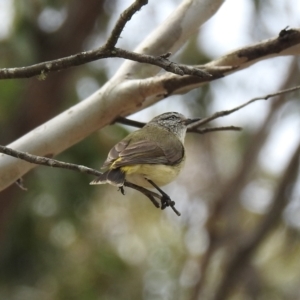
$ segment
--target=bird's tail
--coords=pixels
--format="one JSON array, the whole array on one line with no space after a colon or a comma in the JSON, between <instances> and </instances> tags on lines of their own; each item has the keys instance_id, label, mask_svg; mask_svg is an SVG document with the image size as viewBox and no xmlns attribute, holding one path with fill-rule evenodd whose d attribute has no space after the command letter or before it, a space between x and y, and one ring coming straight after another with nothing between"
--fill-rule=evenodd
<instances>
[{"instance_id":1,"label":"bird's tail","mask_svg":"<svg viewBox=\"0 0 300 300\"><path fill-rule=\"evenodd\" d=\"M90 185L106 184L107 183L120 187L124 185L125 179L125 173L119 168L115 169L111 169L106 171L91 182L90 181Z\"/></svg>"}]
</instances>

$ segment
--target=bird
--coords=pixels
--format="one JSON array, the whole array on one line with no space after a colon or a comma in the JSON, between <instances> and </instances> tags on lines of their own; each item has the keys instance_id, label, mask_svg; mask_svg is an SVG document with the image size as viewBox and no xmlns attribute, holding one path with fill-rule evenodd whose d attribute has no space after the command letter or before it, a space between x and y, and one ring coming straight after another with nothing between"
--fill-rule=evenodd
<instances>
[{"instance_id":1,"label":"bird","mask_svg":"<svg viewBox=\"0 0 300 300\"><path fill-rule=\"evenodd\" d=\"M156 188L160 191L159 187L163 186L171 182L178 176L184 165L185 159L185 154L184 141L188 125L200 120L199 118L195 119L190 119L177 112L166 112L155 117L142 128L131 133L119 142L110 150L106 159L101 169L105 170L103 173L90 183L91 185L106 184L110 184L119 187L123 194L123 188L125 180L139 186L146 188Z\"/></svg>"}]
</instances>

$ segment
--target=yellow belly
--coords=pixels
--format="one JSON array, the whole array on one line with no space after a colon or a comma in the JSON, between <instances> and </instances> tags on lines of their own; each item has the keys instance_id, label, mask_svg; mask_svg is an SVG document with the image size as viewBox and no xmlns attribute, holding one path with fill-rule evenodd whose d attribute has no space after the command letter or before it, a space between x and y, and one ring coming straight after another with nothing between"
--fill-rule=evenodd
<instances>
[{"instance_id":1,"label":"yellow belly","mask_svg":"<svg viewBox=\"0 0 300 300\"><path fill-rule=\"evenodd\" d=\"M180 171L184 164L184 159L181 163L175 166L160 165L154 164L141 164L123 167L122 166L122 171L126 173L126 180L133 183L143 187L154 188L145 178L152 180L155 184L159 186L163 186L173 181L178 175Z\"/></svg>"}]
</instances>

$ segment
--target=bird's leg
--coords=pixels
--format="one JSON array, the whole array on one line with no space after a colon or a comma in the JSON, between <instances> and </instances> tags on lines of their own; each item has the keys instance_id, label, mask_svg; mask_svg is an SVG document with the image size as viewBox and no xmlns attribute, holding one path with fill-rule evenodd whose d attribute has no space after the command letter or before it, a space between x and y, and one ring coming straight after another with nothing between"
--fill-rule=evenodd
<instances>
[{"instance_id":1,"label":"bird's leg","mask_svg":"<svg viewBox=\"0 0 300 300\"><path fill-rule=\"evenodd\" d=\"M162 196L161 201L161 209L165 209L166 207L171 206L173 208L175 204L175 202L171 200L171 198L151 180L146 178L147 181L155 188L160 192Z\"/></svg>"},{"instance_id":2,"label":"bird's leg","mask_svg":"<svg viewBox=\"0 0 300 300\"><path fill-rule=\"evenodd\" d=\"M126 186L136 190L140 192L150 199L153 204L158 208L160 207L158 202L157 202L155 198L157 198L161 199L161 196L158 194L154 192L140 186L127 181L125 181L124 184L124 186Z\"/></svg>"},{"instance_id":3,"label":"bird's leg","mask_svg":"<svg viewBox=\"0 0 300 300\"><path fill-rule=\"evenodd\" d=\"M163 209L167 207L167 206L171 206L171 207L175 213L179 216L182 215L177 210L175 207L175 202L171 200L169 196L164 192L155 184L150 180L147 179L151 185L157 189L161 194L156 193L145 188L132 183L127 181L124 182L124 186L132 188L142 193L149 198L154 205L158 208L160 207L158 202L157 202L155 198L157 198L161 200L161 208ZM120 189L122 193L122 191L123 185Z\"/></svg>"},{"instance_id":4,"label":"bird's leg","mask_svg":"<svg viewBox=\"0 0 300 300\"><path fill-rule=\"evenodd\" d=\"M125 193L124 186L120 186L118 190L119 191L123 194L121 195L125 195Z\"/></svg>"}]
</instances>

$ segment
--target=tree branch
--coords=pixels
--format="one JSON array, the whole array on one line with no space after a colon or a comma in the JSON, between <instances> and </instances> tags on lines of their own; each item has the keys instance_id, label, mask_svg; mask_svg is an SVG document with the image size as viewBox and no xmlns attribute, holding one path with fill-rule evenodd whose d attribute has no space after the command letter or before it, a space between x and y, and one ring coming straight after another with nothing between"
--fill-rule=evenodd
<instances>
[{"instance_id":1,"label":"tree branch","mask_svg":"<svg viewBox=\"0 0 300 300\"><path fill-rule=\"evenodd\" d=\"M40 63L25 67L13 68L6 68L0 69L0 79L6 79L29 78L37 75L41 79L45 79L47 74L51 72L63 70L72 67L81 65L101 59L118 57L120 58L129 59L141 63L145 63L154 65L173 73L181 76L186 75L198 76L206 78L212 76L204 70L201 70L201 67L193 67L175 63L168 60L171 54L170 52L159 56L155 56L127 51L123 49L117 48L115 46L126 24L138 10L139 10L149 2L146 0L137 0L121 14L112 31L105 45L94 50L86 51L82 52L66 57Z\"/></svg>"},{"instance_id":2,"label":"tree branch","mask_svg":"<svg viewBox=\"0 0 300 300\"><path fill-rule=\"evenodd\" d=\"M97 49L89 51L83 52L78 53L70 56L40 63L25 67L15 68L8 68L0 69L0 79L23 78L29 78L34 76L38 76L42 79L44 79L47 73L51 72L58 71L71 67L81 65L98 59L110 57L114 57L114 52L115 46L126 24L138 10L140 10L142 6L146 5L149 2L146 0L136 0L133 4L128 7L121 15L117 21L105 45ZM124 54L121 50L120 52Z\"/></svg>"},{"instance_id":3,"label":"tree branch","mask_svg":"<svg viewBox=\"0 0 300 300\"><path fill-rule=\"evenodd\" d=\"M282 90L274 93L268 94L264 96L254 98L248 101L241 105L229 110L226 110L214 113L212 116L205 118L191 124L189 128L191 130L192 130L199 127L200 126L218 118L222 117L227 116L247 106L254 102L258 101L259 100L267 100L270 98L295 91L300 89L300 85L294 87Z\"/></svg>"},{"instance_id":4,"label":"tree branch","mask_svg":"<svg viewBox=\"0 0 300 300\"><path fill-rule=\"evenodd\" d=\"M5 154L25 161L34 164L57 168L66 169L83 173L96 176L100 176L102 173L94 169L81 165L63 162L61 161L46 157L38 156L16 150L0 145L0 152ZM140 192L150 199L150 200L157 208L161 207L155 199L156 198L160 199L161 201L165 201L164 195L160 195L154 192L142 187L127 181L125 181L124 186L134 189ZM166 206L170 206L175 213L180 217L180 214L175 207L175 201L168 201ZM16 183L21 189L26 190L26 188L24 187L22 179L19 178ZM121 191L124 196L124 190L121 186ZM163 205L161 208L164 209Z\"/></svg>"},{"instance_id":5,"label":"tree branch","mask_svg":"<svg viewBox=\"0 0 300 300\"><path fill-rule=\"evenodd\" d=\"M122 13L106 44L98 49L81 52L70 56L40 63L25 67L0 69L0 79L27 78L38 76L43 79L49 72L60 71L72 67L77 66L101 59L118 57L141 63L151 64L159 67L167 71L181 76L186 75L193 76L182 79L173 76L165 78L164 84L170 89L170 84L175 85L176 80L177 90L188 85L209 81L222 77L229 73L246 67L268 56L289 55L296 55L300 53L300 29L295 29L283 30L279 33L278 37L264 41L252 46L239 49L205 65L193 66L189 66L172 62L168 58L172 53L162 53L158 56L137 53L114 47L127 21L129 21L134 13L142 7L148 1L137 1ZM217 67L223 66L225 69Z\"/></svg>"},{"instance_id":6,"label":"tree branch","mask_svg":"<svg viewBox=\"0 0 300 300\"><path fill-rule=\"evenodd\" d=\"M201 67L211 75L210 79L191 76L180 76L170 73L160 75L158 79L160 85L163 85L164 91L163 97L173 95L182 94L198 87L202 86L206 83L226 76L230 74L246 68L258 62L266 59L290 55L300 55L300 28L295 29L283 30L276 37L262 41L253 45L247 46L236 50L222 56L204 65L193 67ZM149 101L153 101L151 98Z\"/></svg>"},{"instance_id":7,"label":"tree branch","mask_svg":"<svg viewBox=\"0 0 300 300\"><path fill-rule=\"evenodd\" d=\"M50 158L46 157L33 155L31 154L16 150L0 145L0 153L4 153L5 154L25 161L33 164L42 165L50 167L66 169L84 173L87 174L96 176L100 176L102 173L99 171L80 165L69 163L64 162Z\"/></svg>"},{"instance_id":8,"label":"tree branch","mask_svg":"<svg viewBox=\"0 0 300 300\"><path fill-rule=\"evenodd\" d=\"M274 93L266 95L262 97L253 98L245 103L230 110L222 111L218 112L207 118L201 120L197 122L190 125L188 129L189 132L193 132L202 134L205 133L213 131L224 130L240 130L240 128L238 127L231 126L227 127L207 128L203 129L199 129L198 127L211 121L220 117L226 116L238 110L243 108L248 105L256 101L261 100L265 100L271 97L294 91L300 89L300 85L295 87L291 88L279 91L279 92ZM138 122L120 117L115 120L124 124L125 124L137 127L141 127L144 126L144 123ZM54 156L55 153L47 153L49 154L44 156ZM63 136L62 135L62 139L65 140ZM19 178L15 178L15 180L13 181L15 181ZM26 166L27 169L29 167L27 166ZM21 168L19 165L19 169ZM1 155L0 158L1 160ZM24 167L25 168L25 164Z\"/></svg>"},{"instance_id":9,"label":"tree branch","mask_svg":"<svg viewBox=\"0 0 300 300\"><path fill-rule=\"evenodd\" d=\"M93 132L112 122L119 116L127 116L149 105L149 98L156 95L155 101L150 104L159 101L166 91L161 83L155 87L151 81L140 80L156 74L162 69L152 65L142 65L136 62L126 60L115 74L103 87L83 101L75 105L59 115L10 144L10 148L42 156L54 156L78 142ZM165 21L156 28L138 47L135 51L139 53L157 55L164 53L177 51L187 40L190 36L197 32L199 27L218 10L224 0L184 0ZM35 166L0 154L0 190L4 189Z\"/></svg>"},{"instance_id":10,"label":"tree branch","mask_svg":"<svg viewBox=\"0 0 300 300\"><path fill-rule=\"evenodd\" d=\"M199 128L191 129L193 128L188 128L188 132L192 133L205 134L210 132L225 131L241 131L242 129L241 127L231 126L222 126L220 127L203 128Z\"/></svg>"},{"instance_id":11,"label":"tree branch","mask_svg":"<svg viewBox=\"0 0 300 300\"><path fill-rule=\"evenodd\" d=\"M204 128L198 129L200 128L190 128L190 126L187 130L187 132L202 134L204 134L209 132L222 131L226 131L228 130L239 131L243 129L241 127L231 126L226 126L224 127L220 127ZM135 127L140 128L144 127L147 124L142 122L141 122L122 117L118 117L113 123L118 123L126 125Z\"/></svg>"},{"instance_id":12,"label":"tree branch","mask_svg":"<svg viewBox=\"0 0 300 300\"><path fill-rule=\"evenodd\" d=\"M200 69L202 67L193 67L169 61L166 57L166 53L159 56L155 56L137 53L118 48L113 48L109 49L104 46L97 49L78 53L70 56L36 64L27 67L13 68L6 68L0 69L0 79L12 79L29 78L37 75L39 79L45 79L48 73L56 71L60 71L68 68L81 65L104 58L113 58L117 57L132 60L141 63L151 64L159 67L167 71L181 76L186 75L199 76L207 79L212 76L207 71Z\"/></svg>"},{"instance_id":13,"label":"tree branch","mask_svg":"<svg viewBox=\"0 0 300 300\"><path fill-rule=\"evenodd\" d=\"M225 248L229 237L231 245L236 241L240 241L241 236L244 236L242 232L237 233L235 219L228 221L228 212L236 208L242 190L248 182L249 175L252 174L254 166L255 166L259 151L262 148L267 136L270 132L276 114L288 99L284 97L284 94L280 94L270 105L270 109L263 123L250 138L252 142L247 149L242 158L243 163L239 165L237 170L234 175L229 178L227 183L218 193L215 198L211 201L213 204L209 218L207 221L206 226L209 236L210 242L208 250L205 254L203 264L201 264L201 271L202 276L195 287L192 299L195 300L204 294L203 288L207 277L208 267L215 253L220 249L225 246ZM287 87L292 84L299 74L296 59L291 62L289 73L283 83L280 90L282 91L289 90ZM219 220L220 223L226 220L227 226L221 228L216 224L215 220ZM224 201L224 199L228 199L228 201ZM234 236L234 240L231 238Z\"/></svg>"},{"instance_id":14,"label":"tree branch","mask_svg":"<svg viewBox=\"0 0 300 300\"><path fill-rule=\"evenodd\" d=\"M115 25L111 33L111 34L107 40L104 47L108 49L110 49L114 48L119 39L122 32L126 24L131 20L132 16L140 10L144 5L148 4L148 0L137 0L129 6L120 16Z\"/></svg>"},{"instance_id":15,"label":"tree branch","mask_svg":"<svg viewBox=\"0 0 300 300\"><path fill-rule=\"evenodd\" d=\"M127 116L137 111L147 107L172 94L184 93L203 84L208 80L194 76L180 76L169 73L151 77L160 70L150 65L142 66L135 62L126 60L111 80L104 85L101 89L86 99L12 143L9 147L42 156L49 154L54 156L78 142L96 130L108 125L119 116ZM152 54L177 50L197 28L201 24L211 16L220 6L223 0L195 0L191 2L185 0L164 23L137 48L136 52L147 52ZM246 67L262 59L283 55L288 55L299 52L300 30L291 29L284 31L276 38L248 47L238 50L213 61L205 66L213 76L209 80L213 80ZM0 191L14 182L34 166L0 155ZM170 42L170 33L174 32L174 28L178 29L179 35Z\"/></svg>"}]
</instances>

